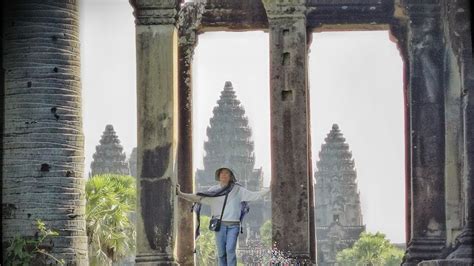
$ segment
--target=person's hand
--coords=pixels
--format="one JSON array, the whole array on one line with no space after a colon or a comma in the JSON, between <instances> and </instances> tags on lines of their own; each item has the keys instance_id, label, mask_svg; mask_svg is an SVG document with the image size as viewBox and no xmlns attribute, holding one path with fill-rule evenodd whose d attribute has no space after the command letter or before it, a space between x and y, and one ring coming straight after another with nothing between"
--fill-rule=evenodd
<instances>
[{"instance_id":1,"label":"person's hand","mask_svg":"<svg viewBox=\"0 0 474 266\"><path fill-rule=\"evenodd\" d=\"M175 191L176 195L180 195L181 191L180 189L180 185L178 184L177 183L175 188L177 189Z\"/></svg>"}]
</instances>

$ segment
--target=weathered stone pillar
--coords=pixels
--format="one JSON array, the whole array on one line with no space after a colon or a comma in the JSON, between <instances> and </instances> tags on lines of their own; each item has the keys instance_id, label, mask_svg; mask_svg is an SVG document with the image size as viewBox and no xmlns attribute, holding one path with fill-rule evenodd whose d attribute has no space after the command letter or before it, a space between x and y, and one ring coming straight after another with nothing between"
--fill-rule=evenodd
<instances>
[{"instance_id":1,"label":"weathered stone pillar","mask_svg":"<svg viewBox=\"0 0 474 266\"><path fill-rule=\"evenodd\" d=\"M462 91L460 81L460 71L448 40L445 59L445 71L446 75L445 88L445 139L446 143L445 169L445 198L446 202L445 206L446 214L446 242L447 246L452 246L454 240L459 234L462 229L463 223L463 219L464 207L462 203L463 163L464 158L463 135Z\"/></svg>"},{"instance_id":2,"label":"weathered stone pillar","mask_svg":"<svg viewBox=\"0 0 474 266\"><path fill-rule=\"evenodd\" d=\"M137 165L138 181L137 230L137 246L136 265L176 265L176 207L174 186L177 176L178 100L177 79L178 57L176 18L177 14L178 4L176 0L131 0L136 20L137 75L138 139Z\"/></svg>"},{"instance_id":3,"label":"weathered stone pillar","mask_svg":"<svg viewBox=\"0 0 474 266\"><path fill-rule=\"evenodd\" d=\"M181 9L179 13L178 28L179 43L178 47L179 63L178 67L179 87L178 91L179 105L179 131L178 154L178 182L181 186L182 191L192 194L194 185L193 172L192 127L193 127L192 118L192 61L194 53L194 49L197 43L197 30L199 26L204 8L204 3L186 3ZM181 265L194 265L194 233L193 214L191 211L192 203L179 198L178 203L178 239L177 262Z\"/></svg>"},{"instance_id":4,"label":"weathered stone pillar","mask_svg":"<svg viewBox=\"0 0 474 266\"><path fill-rule=\"evenodd\" d=\"M469 8L470 4L472 5L469 0L459 0L455 1L450 1L450 9L446 10L450 17L451 25L450 32L450 38L460 74L460 78L462 93L463 111L464 145L464 173L463 177L464 183L464 211L465 217L463 230L456 240L455 250L446 258L453 263L454 261L463 262L467 265L472 265L474 261L474 163L474 76L472 42L471 36L472 32L470 20L474 19L473 18Z\"/></svg>"},{"instance_id":5,"label":"weathered stone pillar","mask_svg":"<svg viewBox=\"0 0 474 266\"><path fill-rule=\"evenodd\" d=\"M76 0L64 1L21 0L23 1L2 1L2 82L2 94L5 98L1 100L2 116L2 171L1 175L2 203L2 258L6 259L5 252L13 238L19 237L33 240L38 233L36 219L42 220L47 227L59 233L57 237L47 238L40 247L57 259L63 259L67 265L88 265L85 212L84 143L82 123L82 105L80 72L79 5ZM37 256L31 261L31 265L47 265L58 264L50 256Z\"/></svg>"},{"instance_id":6,"label":"weathered stone pillar","mask_svg":"<svg viewBox=\"0 0 474 266\"><path fill-rule=\"evenodd\" d=\"M421 261L437 258L440 254L445 245L446 238L445 213L445 194L444 177L445 147L444 108L443 60L443 38L440 19L440 7L438 1L432 1L428 4L420 1L415 4L410 0L406 7L409 15L408 35L409 87L411 144L411 234L407 249L404 265L415 265Z\"/></svg>"},{"instance_id":7,"label":"weathered stone pillar","mask_svg":"<svg viewBox=\"0 0 474 266\"><path fill-rule=\"evenodd\" d=\"M472 265L474 262L474 209L474 163L474 93L471 91L467 91L465 96L464 115L464 145L465 149L464 156L464 182L465 204L464 208L465 216L464 227L460 235L457 237L456 241L455 250L446 258L455 261L463 262L467 265ZM472 73L464 73L470 76L469 79L469 88L474 87L474 77L472 70L468 70Z\"/></svg>"},{"instance_id":8,"label":"weathered stone pillar","mask_svg":"<svg viewBox=\"0 0 474 266\"><path fill-rule=\"evenodd\" d=\"M408 78L410 75L408 65L407 27L406 17L401 10L400 6L396 6L397 10L395 13L395 19L390 26L390 39L397 44L397 48L403 61L403 113L404 119L405 159L405 233L405 241L407 243L411 235L411 229L410 225L411 221L411 164L410 166L411 159L410 136L411 138L410 129L410 106L408 96Z\"/></svg>"},{"instance_id":9,"label":"weathered stone pillar","mask_svg":"<svg viewBox=\"0 0 474 266\"><path fill-rule=\"evenodd\" d=\"M309 230L310 242L310 254L314 254L314 261L317 262L316 235L315 212L315 181L313 168L312 161L312 148L311 119L310 117L311 113L310 94L309 71L306 71L307 93L307 100L306 98L307 108L306 112L307 116L307 126L308 132L307 137L308 141L307 146L308 162L307 164L309 176L309 186L308 184L310 204L309 207L309 220L310 226ZM307 35L307 43L306 41L307 49L307 57L308 59L311 44L313 40L313 29L309 28L306 29Z\"/></svg>"},{"instance_id":10,"label":"weathered stone pillar","mask_svg":"<svg viewBox=\"0 0 474 266\"><path fill-rule=\"evenodd\" d=\"M405 150L404 148L405 156L405 222L405 240L407 245L411 235L411 162L411 155L410 140L411 136L410 131L410 103L408 98L409 94L408 78L409 76L408 57L407 34L407 24L406 17L400 15L401 12L395 12L397 19L390 26L390 39L396 43L403 62L403 76L404 118L404 128Z\"/></svg>"},{"instance_id":11,"label":"weathered stone pillar","mask_svg":"<svg viewBox=\"0 0 474 266\"><path fill-rule=\"evenodd\" d=\"M290 0L282 3L272 0L263 0L269 21L270 39L270 75L271 131L272 177L271 185L272 199L272 221L273 241L277 249L301 262L316 262L314 234L314 223L311 217L313 203L312 190L312 176L310 164L309 122L307 74L307 38L305 10L305 0Z\"/></svg>"}]
</instances>

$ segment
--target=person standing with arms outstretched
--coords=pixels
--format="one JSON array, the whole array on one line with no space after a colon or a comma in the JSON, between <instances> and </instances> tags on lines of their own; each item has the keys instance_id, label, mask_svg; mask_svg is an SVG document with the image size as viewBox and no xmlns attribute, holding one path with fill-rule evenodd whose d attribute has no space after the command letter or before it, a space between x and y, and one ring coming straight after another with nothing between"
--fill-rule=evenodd
<instances>
[{"instance_id":1,"label":"person standing with arms outstretched","mask_svg":"<svg viewBox=\"0 0 474 266\"><path fill-rule=\"evenodd\" d=\"M181 192L179 184L176 187L176 194L183 199L201 204L211 205L211 213L210 230L215 231L215 235L219 266L233 266L237 265L236 250L237 241L243 216L245 214L246 202L251 201L255 201L263 198L270 190L266 189L256 192L248 190L238 183L232 170L226 167L216 169L215 178L220 184L213 186L206 192L202 192L195 194Z\"/></svg>"}]
</instances>

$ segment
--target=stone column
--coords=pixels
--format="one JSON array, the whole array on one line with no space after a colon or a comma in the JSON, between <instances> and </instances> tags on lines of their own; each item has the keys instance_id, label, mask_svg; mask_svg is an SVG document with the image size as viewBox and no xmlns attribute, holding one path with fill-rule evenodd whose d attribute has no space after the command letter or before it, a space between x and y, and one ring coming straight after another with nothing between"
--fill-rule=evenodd
<instances>
[{"instance_id":1,"label":"stone column","mask_svg":"<svg viewBox=\"0 0 474 266\"><path fill-rule=\"evenodd\" d=\"M313 203L312 190L312 176L310 164L309 122L307 74L307 39L305 10L305 0L291 0L281 3L271 0L263 0L269 21L270 39L270 90L271 112L271 139L272 173L271 189L272 195L272 221L273 241L277 249L300 262L315 263L316 258L314 235L314 223L311 217Z\"/></svg>"},{"instance_id":2,"label":"stone column","mask_svg":"<svg viewBox=\"0 0 474 266\"><path fill-rule=\"evenodd\" d=\"M411 152L411 234L407 249L404 265L415 265L421 261L437 258L445 246L446 237L445 214L445 189L444 178L445 146L444 109L443 52L443 38L440 19L440 7L438 1L431 1L429 5L421 1L416 4L411 3L406 6L410 21L408 27L409 91L410 112Z\"/></svg>"},{"instance_id":3,"label":"stone column","mask_svg":"<svg viewBox=\"0 0 474 266\"><path fill-rule=\"evenodd\" d=\"M5 263L5 251L16 236L30 240L38 236L37 219L42 220L46 226L59 234L55 237L47 238L40 247L54 257L35 256L30 265L57 265L53 258L63 259L66 265L89 265L85 215L86 211L84 164L84 142L82 116L82 102L81 79L79 2L75 0L63 1L21 0L23 1L2 1L2 27L1 31L2 51L1 85L2 93L0 103L2 113L1 158L2 229L0 234L2 239L2 259L1 264Z\"/></svg>"},{"instance_id":4,"label":"stone column","mask_svg":"<svg viewBox=\"0 0 474 266\"><path fill-rule=\"evenodd\" d=\"M306 98L307 108L306 112L307 116L307 127L308 131L307 138L308 140L307 145L308 163L307 163L309 178L309 185L308 183L310 204L309 207L309 219L310 226L309 230L310 242L310 250L310 254L314 254L314 261L317 262L316 235L315 212L315 181L313 168L312 161L312 148L311 120L310 115L311 115L310 94L309 71L306 71L307 93L307 100ZM307 43L306 41L307 49L307 58L309 57L310 47L313 40L313 29L307 27L306 31L307 35Z\"/></svg>"},{"instance_id":5,"label":"stone column","mask_svg":"<svg viewBox=\"0 0 474 266\"><path fill-rule=\"evenodd\" d=\"M463 262L467 265L472 265L474 262L474 200L474 139L474 96L472 92L467 92L464 96L464 100L465 104L463 108L464 112L464 145L465 149L464 154L464 188L465 216L464 227L460 235L457 237L455 249L446 259ZM470 76L468 82L471 89L474 85L474 75L471 68L468 73L464 73Z\"/></svg>"},{"instance_id":6,"label":"stone column","mask_svg":"<svg viewBox=\"0 0 474 266\"><path fill-rule=\"evenodd\" d=\"M463 230L456 240L455 250L447 257L448 260L462 262L466 265L472 265L474 261L474 183L474 95L473 89L474 84L473 53L472 49L471 26L470 22L473 18L469 11L470 0L459 0L450 2L452 8L447 10L450 16L451 25L450 32L450 39L452 43L452 47L459 68L462 93L463 111L464 145L464 173L463 177L464 196L464 211L465 217Z\"/></svg>"},{"instance_id":7,"label":"stone column","mask_svg":"<svg viewBox=\"0 0 474 266\"><path fill-rule=\"evenodd\" d=\"M449 50L447 70L449 75L448 90L452 90L459 89L461 94L463 125L462 126L463 151L462 155L463 161L463 182L462 186L464 189L460 196L464 201L461 207L464 211L463 228L461 232L457 237L455 241L454 249L445 259L428 261L423 262L418 265L422 266L463 265L473 265L474 261L474 252L473 248L474 240L474 233L473 229L474 223L474 202L473 204L474 190L473 182L474 176L473 166L474 150L474 95L471 91L474 85L474 76L472 56L472 43L470 21L472 16L469 12L470 0L455 0L444 3L445 17L445 32Z\"/></svg>"},{"instance_id":8,"label":"stone column","mask_svg":"<svg viewBox=\"0 0 474 266\"><path fill-rule=\"evenodd\" d=\"M197 30L199 26L204 8L204 3L186 3L179 12L178 29L179 42L178 47L179 63L178 67L179 87L178 93L179 103L179 131L178 154L178 182L181 186L182 191L188 193L192 193L194 189L193 168L192 131L193 124L192 119L192 62L194 53L194 49L197 43ZM177 262L181 265L194 265L194 234L193 213L190 211L193 204L180 198L178 201L178 240Z\"/></svg>"},{"instance_id":9,"label":"stone column","mask_svg":"<svg viewBox=\"0 0 474 266\"><path fill-rule=\"evenodd\" d=\"M406 244L409 240L411 235L411 157L410 139L411 137L410 130L410 106L408 96L409 96L408 83L409 72L408 61L407 31L407 24L406 17L402 16L396 12L397 18L390 26L390 39L396 43L403 62L403 80L404 112L404 130L405 150L404 148L405 156L405 222L405 238Z\"/></svg>"},{"instance_id":10,"label":"stone column","mask_svg":"<svg viewBox=\"0 0 474 266\"><path fill-rule=\"evenodd\" d=\"M445 71L446 75L445 90L445 139L446 143L445 174L446 226L446 237L447 246L452 246L455 237L459 234L462 229L463 224L462 220L464 210L462 202L462 188L464 151L463 142L463 123L461 86L459 80L459 69L457 66L455 57L453 55L452 50L448 48L446 51L445 62Z\"/></svg>"},{"instance_id":11,"label":"stone column","mask_svg":"<svg viewBox=\"0 0 474 266\"><path fill-rule=\"evenodd\" d=\"M134 10L136 29L137 73L138 141L137 164L138 184L137 227L137 246L136 265L176 265L176 207L174 186L177 178L178 101L177 78L178 59L176 19L178 4L176 0L131 0Z\"/></svg>"}]
</instances>

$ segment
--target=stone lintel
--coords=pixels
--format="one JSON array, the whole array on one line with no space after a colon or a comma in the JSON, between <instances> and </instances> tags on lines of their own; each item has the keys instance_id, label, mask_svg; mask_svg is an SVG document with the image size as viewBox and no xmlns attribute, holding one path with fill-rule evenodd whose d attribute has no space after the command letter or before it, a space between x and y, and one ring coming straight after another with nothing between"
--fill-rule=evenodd
<instances>
[{"instance_id":1,"label":"stone lintel","mask_svg":"<svg viewBox=\"0 0 474 266\"><path fill-rule=\"evenodd\" d=\"M416 20L428 17L435 17L440 15L441 11L441 7L440 0L427 0L417 1L407 0L403 0L403 7L405 8L406 12L409 17L410 21L416 21Z\"/></svg>"},{"instance_id":2,"label":"stone lintel","mask_svg":"<svg viewBox=\"0 0 474 266\"><path fill-rule=\"evenodd\" d=\"M306 16L307 8L305 4L305 0L288 0L280 2L275 0L262 0L265 8L268 19L270 21L273 19L291 18L292 20L297 19L304 19L306 22Z\"/></svg>"},{"instance_id":3,"label":"stone lintel","mask_svg":"<svg viewBox=\"0 0 474 266\"><path fill-rule=\"evenodd\" d=\"M337 25L352 24L380 25L392 23L394 16L395 4L393 0L386 0L382 1L374 0L364 0L366 1L355 0L337 1L337 5L333 3L336 1L326 0L309 0L307 4L308 11L307 15L308 25L310 28L314 28L321 24Z\"/></svg>"},{"instance_id":4,"label":"stone lintel","mask_svg":"<svg viewBox=\"0 0 474 266\"><path fill-rule=\"evenodd\" d=\"M224 1L208 0L206 4L202 20L202 23L200 31L203 32L221 30L243 31L248 30L264 30L268 28L268 22L266 13L263 5L260 0L244 0Z\"/></svg>"},{"instance_id":5,"label":"stone lintel","mask_svg":"<svg viewBox=\"0 0 474 266\"><path fill-rule=\"evenodd\" d=\"M367 28L377 30L375 26L380 25L385 26L394 22L393 19L395 15L395 4L393 0L383 1L375 1L371 0L361 1L350 0L344 1L340 1L336 4L331 1L294 1L284 1L281 3L272 0L268 1L263 0L240 0L228 1L212 0L207 2L204 13L200 32L216 31L221 30L241 31L256 30L268 30L268 19L275 13L291 15L295 10L291 6L297 5L304 8L307 19L307 28L312 29L320 28L323 25L328 28L333 27L348 28L358 24L357 28L363 29ZM274 9L265 10L264 5L274 5Z\"/></svg>"}]
</instances>

